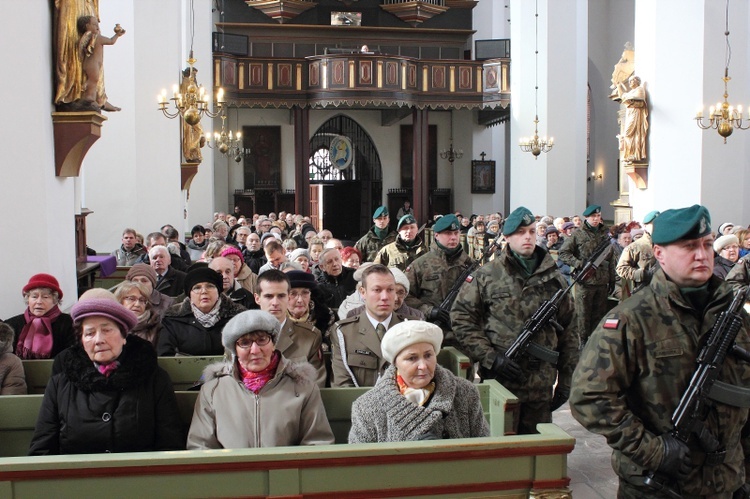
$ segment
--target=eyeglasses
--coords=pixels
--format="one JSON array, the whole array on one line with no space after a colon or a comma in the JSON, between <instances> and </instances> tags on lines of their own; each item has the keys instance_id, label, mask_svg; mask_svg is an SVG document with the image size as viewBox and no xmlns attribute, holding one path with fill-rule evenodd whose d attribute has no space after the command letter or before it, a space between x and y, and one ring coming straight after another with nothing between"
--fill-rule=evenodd
<instances>
[{"instance_id":1,"label":"eyeglasses","mask_svg":"<svg viewBox=\"0 0 750 499\"><path fill-rule=\"evenodd\" d=\"M217 290L216 286L212 284L205 284L201 285L197 285L192 288L191 287L191 292L196 293L208 292Z\"/></svg>"},{"instance_id":2,"label":"eyeglasses","mask_svg":"<svg viewBox=\"0 0 750 499\"><path fill-rule=\"evenodd\" d=\"M142 297L139 298L134 296L127 296L123 299L127 302L132 304L137 302L143 305L145 305L148 301L148 300Z\"/></svg>"},{"instance_id":3,"label":"eyeglasses","mask_svg":"<svg viewBox=\"0 0 750 499\"><path fill-rule=\"evenodd\" d=\"M301 297L308 297L311 295L311 291L308 289L293 289L290 293L290 298L295 299Z\"/></svg>"},{"instance_id":4,"label":"eyeglasses","mask_svg":"<svg viewBox=\"0 0 750 499\"><path fill-rule=\"evenodd\" d=\"M271 336L267 334L262 334L260 335L244 337L240 339L236 342L236 346L242 349L247 349L251 348L253 343L254 343L260 347L264 346L270 343L271 339Z\"/></svg>"}]
</instances>

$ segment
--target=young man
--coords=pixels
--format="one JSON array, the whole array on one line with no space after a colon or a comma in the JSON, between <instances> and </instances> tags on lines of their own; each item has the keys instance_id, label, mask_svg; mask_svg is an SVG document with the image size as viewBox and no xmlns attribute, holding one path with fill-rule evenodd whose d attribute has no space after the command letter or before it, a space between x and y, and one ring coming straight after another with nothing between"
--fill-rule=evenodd
<instances>
[{"instance_id":1,"label":"young man","mask_svg":"<svg viewBox=\"0 0 750 499\"><path fill-rule=\"evenodd\" d=\"M388 267L395 267L403 271L414 260L428 251L419 233L419 229L416 219L411 215L404 215L399 221L397 227L398 236L395 241L384 246L380 249L375 258L374 262L382 264Z\"/></svg>"},{"instance_id":2,"label":"young man","mask_svg":"<svg viewBox=\"0 0 750 499\"><path fill-rule=\"evenodd\" d=\"M373 214L373 222L374 224L370 230L356 242L355 248L359 250L363 257L362 263L374 260L379 250L386 245L396 240L396 232L389 230L389 224L390 220L388 210L386 206L379 206Z\"/></svg>"},{"instance_id":3,"label":"young man","mask_svg":"<svg viewBox=\"0 0 750 499\"><path fill-rule=\"evenodd\" d=\"M135 264L142 255L146 254L146 249L136 241L136 230L131 228L125 228L122 234L121 247L110 254L116 257L118 267L119 266L131 266Z\"/></svg>"}]
</instances>

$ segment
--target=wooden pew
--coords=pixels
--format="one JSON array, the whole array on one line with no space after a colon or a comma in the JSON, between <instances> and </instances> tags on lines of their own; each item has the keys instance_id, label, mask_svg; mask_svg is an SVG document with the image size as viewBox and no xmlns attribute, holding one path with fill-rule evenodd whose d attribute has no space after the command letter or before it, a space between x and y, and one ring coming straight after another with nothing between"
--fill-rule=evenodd
<instances>
[{"instance_id":1,"label":"wooden pew","mask_svg":"<svg viewBox=\"0 0 750 499\"><path fill-rule=\"evenodd\" d=\"M102 277L100 272L98 273L96 278L94 281L94 286L92 287L102 288L110 290L120 283L125 280L125 278L131 267L127 266L118 266L113 274L106 277Z\"/></svg>"}]
</instances>

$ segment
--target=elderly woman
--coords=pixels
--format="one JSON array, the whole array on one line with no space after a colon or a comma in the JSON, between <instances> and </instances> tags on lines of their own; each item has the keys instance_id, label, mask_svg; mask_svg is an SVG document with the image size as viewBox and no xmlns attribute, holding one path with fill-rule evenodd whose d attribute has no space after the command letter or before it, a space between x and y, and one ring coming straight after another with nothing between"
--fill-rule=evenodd
<instances>
[{"instance_id":1,"label":"elderly woman","mask_svg":"<svg viewBox=\"0 0 750 499\"><path fill-rule=\"evenodd\" d=\"M326 305L313 275L309 273L298 270L291 270L286 273L289 278L290 282L289 302L287 312L290 319L294 322L306 322L314 326L325 334L328 329L337 319L333 313Z\"/></svg>"},{"instance_id":2,"label":"elderly woman","mask_svg":"<svg viewBox=\"0 0 750 499\"><path fill-rule=\"evenodd\" d=\"M352 407L352 425L349 436L349 443L387 442L429 439L446 439L490 436L489 427L484 417L478 391L470 381L458 378L449 371L437 365L437 357L443 338L443 331L436 325L421 321L406 321L396 325L387 331L381 342L382 355L391 365L373 388L355 401Z\"/></svg>"},{"instance_id":3,"label":"elderly woman","mask_svg":"<svg viewBox=\"0 0 750 499\"><path fill-rule=\"evenodd\" d=\"M719 236L713 243L713 248L717 255L714 260L714 265L713 274L724 280L739 259L739 241L736 235L732 234Z\"/></svg>"},{"instance_id":4,"label":"elderly woman","mask_svg":"<svg viewBox=\"0 0 750 499\"><path fill-rule=\"evenodd\" d=\"M231 361L208 366L204 373L205 380L196 403L187 441L187 449L211 449L333 444L334 439L316 382L316 371L307 363L295 363L285 359L275 347L279 335L280 325L274 316L265 311L253 310L241 313L227 324L222 334L223 346L232 354Z\"/></svg>"},{"instance_id":5,"label":"elderly woman","mask_svg":"<svg viewBox=\"0 0 750 499\"><path fill-rule=\"evenodd\" d=\"M116 287L115 293L115 297L119 303L136 315L138 319L138 323L130 330L130 334L137 336L150 342L156 348L158 336L161 329L161 316L157 313L153 313L150 298L150 293L148 288L143 284L126 280Z\"/></svg>"},{"instance_id":6,"label":"elderly woman","mask_svg":"<svg viewBox=\"0 0 750 499\"><path fill-rule=\"evenodd\" d=\"M297 248L296 250L292 251L288 258L289 261L296 263L301 266L301 270L307 273L311 273L310 262L310 256L308 250L304 248Z\"/></svg>"},{"instance_id":7,"label":"elderly woman","mask_svg":"<svg viewBox=\"0 0 750 499\"><path fill-rule=\"evenodd\" d=\"M132 282L143 284L148 293L152 314L158 315L161 320L166 312L174 303L174 298L155 290L157 283L157 272L148 264L139 263L132 266L128 272L125 279Z\"/></svg>"},{"instance_id":8,"label":"elderly woman","mask_svg":"<svg viewBox=\"0 0 750 499\"><path fill-rule=\"evenodd\" d=\"M14 330L13 348L15 354L22 359L42 359L53 358L62 351L75 343L75 339L71 317L67 314L61 312L59 306L63 297L63 293L56 278L48 274L36 274L30 278L29 282L23 287L22 293L26 307L25 312L4 321Z\"/></svg>"},{"instance_id":9,"label":"elderly woman","mask_svg":"<svg viewBox=\"0 0 750 499\"><path fill-rule=\"evenodd\" d=\"M246 309L221 293L223 286L222 275L207 267L195 267L186 274L184 291L187 296L183 302L174 306L168 311L162 322L162 327L157 344L157 352L159 356L193 355L195 356L222 355L224 351L221 341L222 330L232 317Z\"/></svg>"},{"instance_id":10,"label":"elderly woman","mask_svg":"<svg viewBox=\"0 0 750 499\"><path fill-rule=\"evenodd\" d=\"M346 267L357 269L360 267L362 260L362 255L360 251L356 248L351 246L347 246L340 251L342 259L343 265Z\"/></svg>"},{"instance_id":11,"label":"elderly woman","mask_svg":"<svg viewBox=\"0 0 750 499\"><path fill-rule=\"evenodd\" d=\"M184 434L171 381L168 374L158 366L155 352L149 343L128 333L137 323L136 316L117 302L112 294L104 291L109 297L83 299L73 306L72 313L78 342L61 356L61 371L51 377L46 389L29 450L30 455L74 454L120 452L135 452L184 449Z\"/></svg>"}]
</instances>

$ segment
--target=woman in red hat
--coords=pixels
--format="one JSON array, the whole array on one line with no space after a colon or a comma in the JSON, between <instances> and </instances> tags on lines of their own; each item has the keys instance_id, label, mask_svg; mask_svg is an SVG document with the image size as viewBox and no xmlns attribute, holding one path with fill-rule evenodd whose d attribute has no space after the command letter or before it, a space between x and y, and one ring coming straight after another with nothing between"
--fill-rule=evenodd
<instances>
[{"instance_id":1,"label":"woman in red hat","mask_svg":"<svg viewBox=\"0 0 750 499\"><path fill-rule=\"evenodd\" d=\"M29 282L23 287L22 294L27 308L23 313L4 321L14 329L14 353L22 359L45 359L54 357L59 353L75 343L75 336L73 330L73 323L70 315L61 312L59 306L63 293L56 278L48 274L36 274L30 278Z\"/></svg>"}]
</instances>

